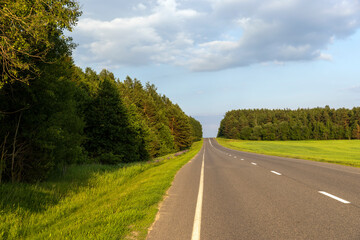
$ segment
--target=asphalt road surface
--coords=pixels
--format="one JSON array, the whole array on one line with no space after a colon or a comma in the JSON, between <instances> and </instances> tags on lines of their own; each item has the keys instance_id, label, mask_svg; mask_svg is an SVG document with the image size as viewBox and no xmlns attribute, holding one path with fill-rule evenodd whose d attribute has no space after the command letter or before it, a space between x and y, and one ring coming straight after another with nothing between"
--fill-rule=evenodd
<instances>
[{"instance_id":1,"label":"asphalt road surface","mask_svg":"<svg viewBox=\"0 0 360 240\"><path fill-rule=\"evenodd\" d=\"M262 155L231 150L220 146L215 139L205 139L203 148L196 157L179 171L161 207L156 221L148 235L149 240L175 239L184 240L189 239L193 240L206 239L212 240L251 239L347 239L360 240L360 169L332 164Z\"/></svg>"}]
</instances>

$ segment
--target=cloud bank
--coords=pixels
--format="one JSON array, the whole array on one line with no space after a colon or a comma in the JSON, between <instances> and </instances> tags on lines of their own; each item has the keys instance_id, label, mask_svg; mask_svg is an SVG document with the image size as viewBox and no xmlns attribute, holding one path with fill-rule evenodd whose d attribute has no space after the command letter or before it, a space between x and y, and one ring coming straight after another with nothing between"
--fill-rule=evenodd
<instances>
[{"instance_id":1,"label":"cloud bank","mask_svg":"<svg viewBox=\"0 0 360 240\"><path fill-rule=\"evenodd\" d=\"M356 0L251 0L173 0L139 1L116 1L126 3L127 9L121 9L127 13L125 18L120 15L109 20L102 20L101 17L94 18L89 15L81 18L72 36L79 45L75 55L83 64L96 63L111 68L126 66L138 66L154 64L168 64L185 67L194 71L213 71L270 62L279 63L294 61L331 60L332 56L326 53L326 49L332 42L352 35L360 26L360 3ZM101 1L111 7L111 1Z\"/></svg>"}]
</instances>

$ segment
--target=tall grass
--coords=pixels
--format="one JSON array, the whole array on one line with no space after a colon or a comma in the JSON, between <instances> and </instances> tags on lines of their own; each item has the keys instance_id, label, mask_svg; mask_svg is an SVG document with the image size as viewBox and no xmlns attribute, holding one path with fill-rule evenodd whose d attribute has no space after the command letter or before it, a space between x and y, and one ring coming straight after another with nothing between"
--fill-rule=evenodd
<instances>
[{"instance_id":1,"label":"tall grass","mask_svg":"<svg viewBox=\"0 0 360 240\"><path fill-rule=\"evenodd\" d=\"M217 138L217 141L222 145L226 147L242 151L244 151L286 157L298 158L310 160L334 163L351 166L360 167L360 140L333 140L289 141L259 141L237 140Z\"/></svg>"},{"instance_id":2,"label":"tall grass","mask_svg":"<svg viewBox=\"0 0 360 240\"><path fill-rule=\"evenodd\" d=\"M0 239L141 239L145 239L148 228L154 220L157 210L158 204L169 187L177 171L186 163L196 155L202 145L202 141L194 144L189 152L176 157L172 155L159 160L145 163L138 163L121 166L110 166L96 165L74 166L70 167L64 177L54 177L48 181L36 184L0 184Z\"/></svg>"}]
</instances>

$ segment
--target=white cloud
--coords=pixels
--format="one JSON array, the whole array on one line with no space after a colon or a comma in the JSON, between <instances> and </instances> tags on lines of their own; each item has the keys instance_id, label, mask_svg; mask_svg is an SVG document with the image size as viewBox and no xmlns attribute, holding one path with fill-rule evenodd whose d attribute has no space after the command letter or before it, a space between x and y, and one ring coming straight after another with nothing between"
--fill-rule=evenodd
<instances>
[{"instance_id":1,"label":"white cloud","mask_svg":"<svg viewBox=\"0 0 360 240\"><path fill-rule=\"evenodd\" d=\"M261 63L315 60L332 60L332 56L322 52L336 39L348 37L360 27L360 3L356 0L320 0L316 1L306 0L201 0L201 9L197 0L158 0L145 2L136 2L127 17L118 17L107 21L99 19L81 18L73 37L80 45L76 52L76 56L82 59L85 64L97 62L110 67L129 65L141 65L161 63L184 66L195 71L210 71ZM140 11L146 11L146 15L136 15Z\"/></svg>"},{"instance_id":2,"label":"white cloud","mask_svg":"<svg viewBox=\"0 0 360 240\"><path fill-rule=\"evenodd\" d=\"M147 6L142 3L141 3L137 4L137 5L133 7L133 10L138 11L143 11L147 9Z\"/></svg>"},{"instance_id":3,"label":"white cloud","mask_svg":"<svg viewBox=\"0 0 360 240\"><path fill-rule=\"evenodd\" d=\"M324 53L320 53L318 58L321 60L332 61L333 59L332 55Z\"/></svg>"}]
</instances>

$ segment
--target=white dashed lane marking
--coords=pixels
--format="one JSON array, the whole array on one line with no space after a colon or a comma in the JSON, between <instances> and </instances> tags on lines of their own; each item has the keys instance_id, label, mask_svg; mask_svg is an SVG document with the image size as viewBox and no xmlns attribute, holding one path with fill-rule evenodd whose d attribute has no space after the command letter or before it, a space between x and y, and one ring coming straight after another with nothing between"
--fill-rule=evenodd
<instances>
[{"instance_id":1,"label":"white dashed lane marking","mask_svg":"<svg viewBox=\"0 0 360 240\"><path fill-rule=\"evenodd\" d=\"M341 202L345 204L350 204L350 202L341 198L338 197L329 193L322 191L318 191L319 193L334 199Z\"/></svg>"},{"instance_id":2,"label":"white dashed lane marking","mask_svg":"<svg viewBox=\"0 0 360 240\"><path fill-rule=\"evenodd\" d=\"M282 174L275 171L270 171L273 173L277 175L282 175Z\"/></svg>"},{"instance_id":3,"label":"white dashed lane marking","mask_svg":"<svg viewBox=\"0 0 360 240\"><path fill-rule=\"evenodd\" d=\"M200 218L199 215L199 211L197 209L197 214L198 216L194 218L200 219L200 221L198 221L196 225L194 221L193 238L191 239L199 239L200 235L199 232L200 234L201 217ZM331 194L324 191L318 191L318 193L319 193L333 199L345 204L350 204L351 202ZM281 176L282 174L276 171L272 170L270 172L276 175ZM200 197L198 196L198 205L199 205L199 202L203 202L202 201L202 197L201 196L201 200L199 199ZM227 156L229 156L231 157L232 155L228 153L224 152ZM251 162L252 165L257 166L257 163L253 162ZM244 158L240 158L241 162L242 161L246 160ZM237 156L233 156L236 160ZM209 141L212 146L213 147L212 143ZM200 215L201 216L201 210L200 211ZM201 188L203 188L202 186ZM201 209L201 207L199 208Z\"/></svg>"}]
</instances>

